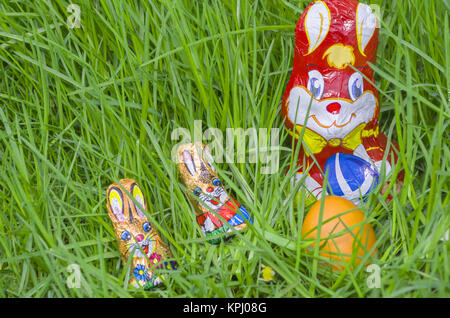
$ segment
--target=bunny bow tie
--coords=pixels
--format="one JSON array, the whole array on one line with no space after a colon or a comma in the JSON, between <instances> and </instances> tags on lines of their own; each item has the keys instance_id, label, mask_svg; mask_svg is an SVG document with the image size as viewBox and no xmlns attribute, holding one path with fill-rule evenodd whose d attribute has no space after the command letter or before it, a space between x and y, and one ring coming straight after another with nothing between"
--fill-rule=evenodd
<instances>
[{"instance_id":1,"label":"bunny bow tie","mask_svg":"<svg viewBox=\"0 0 450 318\"><path fill-rule=\"evenodd\" d=\"M378 129L365 131L366 124L362 123L354 129L346 136L342 139L338 138L327 140L323 137L310 129L305 127L302 140L308 147L312 154L317 154L321 152L326 146L330 146L334 147L341 146L348 149L354 151L362 142L362 137L377 136L378 134ZM296 125L295 137L297 140L302 133L303 126ZM292 135L292 130L288 132Z\"/></svg>"}]
</instances>

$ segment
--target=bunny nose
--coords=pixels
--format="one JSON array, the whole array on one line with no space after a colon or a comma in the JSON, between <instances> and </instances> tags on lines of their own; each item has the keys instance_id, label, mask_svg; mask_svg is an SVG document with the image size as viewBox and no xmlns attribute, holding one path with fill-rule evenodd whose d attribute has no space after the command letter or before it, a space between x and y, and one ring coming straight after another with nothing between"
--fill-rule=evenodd
<instances>
[{"instance_id":1,"label":"bunny nose","mask_svg":"<svg viewBox=\"0 0 450 318\"><path fill-rule=\"evenodd\" d=\"M339 114L341 107L341 105L339 103L335 102L330 104L329 103L326 108L329 113L334 114Z\"/></svg>"},{"instance_id":2,"label":"bunny nose","mask_svg":"<svg viewBox=\"0 0 450 318\"><path fill-rule=\"evenodd\" d=\"M207 190L207 192L213 192L214 189L211 187L209 187L205 190Z\"/></svg>"},{"instance_id":3,"label":"bunny nose","mask_svg":"<svg viewBox=\"0 0 450 318\"><path fill-rule=\"evenodd\" d=\"M141 242L143 240L144 236L141 234L140 234L136 236L136 240L139 242Z\"/></svg>"}]
</instances>

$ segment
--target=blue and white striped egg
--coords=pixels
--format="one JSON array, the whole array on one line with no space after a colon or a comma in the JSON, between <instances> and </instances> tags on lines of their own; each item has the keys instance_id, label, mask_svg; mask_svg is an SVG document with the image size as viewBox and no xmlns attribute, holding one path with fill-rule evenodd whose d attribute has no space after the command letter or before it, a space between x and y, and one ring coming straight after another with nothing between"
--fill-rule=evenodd
<instances>
[{"instance_id":1,"label":"blue and white striped egg","mask_svg":"<svg viewBox=\"0 0 450 318\"><path fill-rule=\"evenodd\" d=\"M379 175L377 171L370 163L359 157L352 155L341 153L337 153L328 158L325 164L325 173L328 169L328 186L327 190L329 194L340 196L353 201L357 201L361 198L364 200L371 191L378 185Z\"/></svg>"}]
</instances>

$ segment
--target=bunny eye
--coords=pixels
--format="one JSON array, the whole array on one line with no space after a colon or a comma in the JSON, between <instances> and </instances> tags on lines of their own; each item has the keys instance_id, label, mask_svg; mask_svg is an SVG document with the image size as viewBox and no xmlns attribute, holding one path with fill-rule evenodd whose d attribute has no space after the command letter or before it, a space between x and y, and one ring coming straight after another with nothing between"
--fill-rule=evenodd
<instances>
[{"instance_id":1,"label":"bunny eye","mask_svg":"<svg viewBox=\"0 0 450 318\"><path fill-rule=\"evenodd\" d=\"M359 98L362 94L364 90L364 87L363 78L361 74L357 72L354 72L349 79L348 85L348 89L350 97L354 101Z\"/></svg>"},{"instance_id":2,"label":"bunny eye","mask_svg":"<svg viewBox=\"0 0 450 318\"><path fill-rule=\"evenodd\" d=\"M125 241L129 241L131 238L131 234L127 231L123 231L121 235L121 239Z\"/></svg>"},{"instance_id":3,"label":"bunny eye","mask_svg":"<svg viewBox=\"0 0 450 318\"><path fill-rule=\"evenodd\" d=\"M202 191L200 187L196 187L198 188L194 189L194 195L198 196Z\"/></svg>"},{"instance_id":4,"label":"bunny eye","mask_svg":"<svg viewBox=\"0 0 450 318\"><path fill-rule=\"evenodd\" d=\"M151 226L149 222L145 222L143 225L143 228L144 232L149 232L151 230Z\"/></svg>"},{"instance_id":5,"label":"bunny eye","mask_svg":"<svg viewBox=\"0 0 450 318\"><path fill-rule=\"evenodd\" d=\"M212 182L214 186L218 186L221 185L221 181L218 179L214 179Z\"/></svg>"},{"instance_id":6,"label":"bunny eye","mask_svg":"<svg viewBox=\"0 0 450 318\"><path fill-rule=\"evenodd\" d=\"M307 87L308 91L312 94L313 97L319 100L320 100L324 92L324 88L325 84L324 83L324 79L322 75L319 71L315 70L311 70L308 74L309 77Z\"/></svg>"}]
</instances>

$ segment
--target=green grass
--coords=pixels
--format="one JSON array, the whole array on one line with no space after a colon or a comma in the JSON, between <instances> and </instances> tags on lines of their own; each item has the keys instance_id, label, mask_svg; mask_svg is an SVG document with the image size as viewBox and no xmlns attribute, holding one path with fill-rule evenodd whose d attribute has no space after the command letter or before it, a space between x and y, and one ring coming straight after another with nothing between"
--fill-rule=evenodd
<instances>
[{"instance_id":1,"label":"green grass","mask_svg":"<svg viewBox=\"0 0 450 318\"><path fill-rule=\"evenodd\" d=\"M80 5L82 29L69 29L66 23L70 1L58 0L20 2L1 0L0 10L0 297L410 297L450 297L450 244L440 240L450 225L449 186L449 117L450 67L449 2L445 0L371 0L380 6L383 17L375 76L381 99L380 129L399 143L401 157L395 171L406 170L402 190L387 204L379 192L374 193L362 208L377 234L378 257L373 261L381 267L381 288L369 288L366 283L370 274L363 266L338 273L318 265L318 258L302 249L306 244L300 237L301 224L308 208L303 201L295 202L290 194L291 185L285 173L293 152L286 130L279 136L282 146L279 173L265 175L260 173L260 164L246 163L222 164L220 174L229 190L252 214L256 225L227 242L214 247L205 243L177 175L177 166L170 159L171 149L177 142L170 139L174 128L185 127L193 133L194 120L202 120L203 128L270 128L283 127L280 111L281 99L292 67L295 23L309 1L176 1L126 1L120 0L72 1ZM134 178L141 186L149 204L148 214L180 264L180 269L168 277L165 286L150 292L126 290L129 268L121 264L112 226L107 214L105 196L107 186L121 178ZM83 279L81 289L68 288L66 267L71 264L79 264ZM260 280L263 265L271 267L277 274L272 282Z\"/></svg>"}]
</instances>

